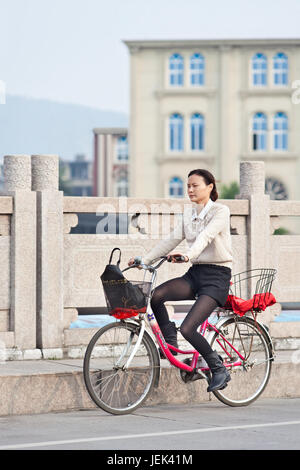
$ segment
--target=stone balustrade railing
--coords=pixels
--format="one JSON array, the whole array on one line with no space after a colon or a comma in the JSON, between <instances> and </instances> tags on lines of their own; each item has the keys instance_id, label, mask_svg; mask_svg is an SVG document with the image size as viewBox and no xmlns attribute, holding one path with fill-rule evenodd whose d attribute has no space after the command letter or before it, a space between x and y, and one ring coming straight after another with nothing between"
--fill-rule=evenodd
<instances>
[{"instance_id":1,"label":"stone balustrade railing","mask_svg":"<svg viewBox=\"0 0 300 470\"><path fill-rule=\"evenodd\" d=\"M20 351L31 350L47 351L85 344L91 336L91 331L69 329L70 323L77 319L78 309L106 307L101 285L100 278L113 247L118 246L122 251L122 266L126 266L129 258L135 255L142 255L154 246L162 236L166 236L179 220L185 204L190 204L187 199L154 199L75 197L64 197L58 186L58 155L4 156L5 196L0 197L0 247L2 264L0 290L0 346ZM300 235L274 236L274 229L278 228L280 216L300 217L300 201L272 201L264 192L264 162L241 162L240 167L240 195L234 200L219 201L229 207L231 215L231 227L234 257L233 273L261 267L276 267L278 273L274 286L274 293L279 303L264 313L264 321L270 328L273 335L282 336L300 337L300 325L296 322L288 325L274 322L274 318L280 311L280 302L300 302L299 276L300 256ZM113 219L100 219L95 234L73 234L71 228L76 227L80 213L109 214L128 214L128 233L115 234L113 222L110 233L106 233L104 224ZM165 263L159 272L158 283L181 274L186 270L186 266ZM131 279L138 279L141 273L132 270Z\"/></svg>"}]
</instances>

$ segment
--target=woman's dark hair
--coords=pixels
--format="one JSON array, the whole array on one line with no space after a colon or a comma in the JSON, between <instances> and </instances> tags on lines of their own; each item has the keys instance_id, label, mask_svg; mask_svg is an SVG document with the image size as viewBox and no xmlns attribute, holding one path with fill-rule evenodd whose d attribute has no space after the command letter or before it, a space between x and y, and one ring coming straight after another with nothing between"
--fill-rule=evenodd
<instances>
[{"instance_id":1,"label":"woman's dark hair","mask_svg":"<svg viewBox=\"0 0 300 470\"><path fill-rule=\"evenodd\" d=\"M202 176L206 184L206 185L213 184L213 188L210 194L210 199L215 202L218 198L218 193L216 188L216 184L214 176L207 170L203 169L196 169L191 171L188 175L188 177L195 174L195 175Z\"/></svg>"}]
</instances>

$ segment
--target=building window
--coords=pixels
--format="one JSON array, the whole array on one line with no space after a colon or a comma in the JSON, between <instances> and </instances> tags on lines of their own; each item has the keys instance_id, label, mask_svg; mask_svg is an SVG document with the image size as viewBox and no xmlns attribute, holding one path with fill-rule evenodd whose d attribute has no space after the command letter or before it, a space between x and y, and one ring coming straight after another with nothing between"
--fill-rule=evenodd
<instances>
[{"instance_id":1,"label":"building window","mask_svg":"<svg viewBox=\"0 0 300 470\"><path fill-rule=\"evenodd\" d=\"M72 196L82 196L80 197L92 196L92 186L74 186L69 189L71 197Z\"/></svg>"},{"instance_id":2,"label":"building window","mask_svg":"<svg viewBox=\"0 0 300 470\"><path fill-rule=\"evenodd\" d=\"M117 138L116 153L117 161L127 161L128 159L128 143L127 136L121 136Z\"/></svg>"},{"instance_id":3,"label":"building window","mask_svg":"<svg viewBox=\"0 0 300 470\"><path fill-rule=\"evenodd\" d=\"M266 151L267 149L267 118L265 114L260 112L255 114L253 118L252 129L252 150L257 151Z\"/></svg>"},{"instance_id":4,"label":"building window","mask_svg":"<svg viewBox=\"0 0 300 470\"><path fill-rule=\"evenodd\" d=\"M190 129L191 127L191 149L194 150L204 150L204 116L198 113L196 113L192 115Z\"/></svg>"},{"instance_id":5,"label":"building window","mask_svg":"<svg viewBox=\"0 0 300 470\"><path fill-rule=\"evenodd\" d=\"M118 179L116 183L116 197L119 197L124 196L128 197L128 180L124 177L122 177Z\"/></svg>"},{"instance_id":6,"label":"building window","mask_svg":"<svg viewBox=\"0 0 300 470\"><path fill-rule=\"evenodd\" d=\"M183 197L184 193L184 188L182 179L179 177L173 177L169 182L169 196L172 197Z\"/></svg>"},{"instance_id":7,"label":"building window","mask_svg":"<svg viewBox=\"0 0 300 470\"><path fill-rule=\"evenodd\" d=\"M273 58L273 81L274 85L281 86L287 86L288 84L288 59L287 55L281 52L278 52Z\"/></svg>"},{"instance_id":8,"label":"building window","mask_svg":"<svg viewBox=\"0 0 300 470\"><path fill-rule=\"evenodd\" d=\"M283 112L277 112L274 117L273 126L273 140L274 150L277 150L284 151L288 150L288 120L287 115Z\"/></svg>"},{"instance_id":9,"label":"building window","mask_svg":"<svg viewBox=\"0 0 300 470\"><path fill-rule=\"evenodd\" d=\"M267 59L265 55L261 53L256 53L252 58L252 82L253 86L266 86L267 84Z\"/></svg>"},{"instance_id":10,"label":"building window","mask_svg":"<svg viewBox=\"0 0 300 470\"><path fill-rule=\"evenodd\" d=\"M205 59L204 58L202 54L198 53L194 53L190 58L190 84L194 86L203 86L204 84Z\"/></svg>"},{"instance_id":11,"label":"building window","mask_svg":"<svg viewBox=\"0 0 300 470\"><path fill-rule=\"evenodd\" d=\"M183 58L180 54L176 53L169 58L169 82L171 86L183 86L184 80L184 63Z\"/></svg>"},{"instance_id":12,"label":"building window","mask_svg":"<svg viewBox=\"0 0 300 470\"><path fill-rule=\"evenodd\" d=\"M174 113L170 118L169 124L170 140L170 150L175 151L183 151L183 135L184 129L183 122L183 118L180 114L176 113Z\"/></svg>"},{"instance_id":13,"label":"building window","mask_svg":"<svg viewBox=\"0 0 300 470\"><path fill-rule=\"evenodd\" d=\"M86 162L82 162L76 161L70 163L71 177L71 179L79 180L83 180L88 179L88 163Z\"/></svg>"}]
</instances>

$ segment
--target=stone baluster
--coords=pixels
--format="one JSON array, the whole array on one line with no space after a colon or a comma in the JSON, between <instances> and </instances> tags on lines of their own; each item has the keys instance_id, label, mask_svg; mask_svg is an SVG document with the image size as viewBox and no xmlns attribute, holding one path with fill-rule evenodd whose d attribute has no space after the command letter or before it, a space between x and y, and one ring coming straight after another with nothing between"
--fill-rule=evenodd
<instances>
[{"instance_id":1,"label":"stone baluster","mask_svg":"<svg viewBox=\"0 0 300 470\"><path fill-rule=\"evenodd\" d=\"M3 170L4 168L4 194L13 197L13 213L11 219L11 225L10 276L11 280L10 285L10 304L9 329L14 332L14 346L18 349L23 350L36 348L36 195L31 189L31 159L29 155L6 155L4 159Z\"/></svg>"},{"instance_id":2,"label":"stone baluster","mask_svg":"<svg viewBox=\"0 0 300 470\"><path fill-rule=\"evenodd\" d=\"M47 350L61 349L63 345L63 236L64 229L63 218L63 192L59 191L59 157L55 155L32 155L31 159L32 171L32 190L36 192L37 198L37 343L38 347L44 351L44 357L47 357Z\"/></svg>"}]
</instances>

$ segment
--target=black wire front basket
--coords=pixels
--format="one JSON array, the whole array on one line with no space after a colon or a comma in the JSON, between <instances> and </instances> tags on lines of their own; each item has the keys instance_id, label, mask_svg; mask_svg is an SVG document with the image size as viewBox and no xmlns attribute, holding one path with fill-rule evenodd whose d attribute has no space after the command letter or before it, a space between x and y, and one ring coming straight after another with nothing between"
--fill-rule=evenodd
<instances>
[{"instance_id":1,"label":"black wire front basket","mask_svg":"<svg viewBox=\"0 0 300 470\"><path fill-rule=\"evenodd\" d=\"M102 281L103 288L109 315L111 315L118 319L123 319L136 316L141 313L146 313L147 305L151 290L152 283L145 281L130 281L126 279L120 279L122 280Z\"/></svg>"},{"instance_id":2,"label":"black wire front basket","mask_svg":"<svg viewBox=\"0 0 300 470\"><path fill-rule=\"evenodd\" d=\"M277 271L271 268L259 268L257 269L249 270L233 275L231 282L230 291L224 308L232 311L242 317L247 311L261 312L270 306L277 302L271 291L273 282Z\"/></svg>"}]
</instances>

